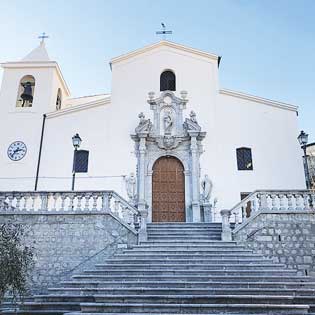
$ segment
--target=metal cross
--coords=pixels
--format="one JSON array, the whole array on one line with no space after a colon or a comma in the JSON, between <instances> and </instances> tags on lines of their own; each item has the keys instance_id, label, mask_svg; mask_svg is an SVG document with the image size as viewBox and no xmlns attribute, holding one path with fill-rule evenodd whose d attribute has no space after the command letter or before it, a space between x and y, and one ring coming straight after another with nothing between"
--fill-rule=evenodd
<instances>
[{"instance_id":1,"label":"metal cross","mask_svg":"<svg viewBox=\"0 0 315 315\"><path fill-rule=\"evenodd\" d=\"M172 31L168 31L167 32L166 27L164 23L161 23L162 29L162 31L157 31L156 34L159 35L163 35L163 39L165 40L166 39L166 35L168 34L172 34Z\"/></svg>"},{"instance_id":2,"label":"metal cross","mask_svg":"<svg viewBox=\"0 0 315 315\"><path fill-rule=\"evenodd\" d=\"M49 35L48 37L44 31L40 36L37 37L40 39L41 39L41 43L44 43L45 39L48 38L49 38Z\"/></svg>"}]
</instances>

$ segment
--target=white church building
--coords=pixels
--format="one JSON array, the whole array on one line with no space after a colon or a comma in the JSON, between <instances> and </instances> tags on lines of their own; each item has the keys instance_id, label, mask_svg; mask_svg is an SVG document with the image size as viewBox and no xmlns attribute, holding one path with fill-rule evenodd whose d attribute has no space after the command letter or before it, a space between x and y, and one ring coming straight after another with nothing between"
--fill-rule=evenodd
<instances>
[{"instance_id":1,"label":"white church building","mask_svg":"<svg viewBox=\"0 0 315 315\"><path fill-rule=\"evenodd\" d=\"M198 222L204 219L200 208L208 202L212 207L214 221L220 209L232 207L249 193L259 189L277 190L306 189L301 151L297 139L298 131L298 108L292 105L222 88L219 81L220 56L164 40L114 58L110 62L112 74L111 90L106 94L73 98L57 62L50 60L43 42L22 60L2 63L3 77L0 95L0 191L23 191L44 190L61 191L71 189L73 154L72 137L78 133L82 140L80 148L89 151L88 172L76 174L75 190L113 190L127 198L126 181L134 172L137 184L133 202L140 209L148 209L149 222L169 221Z\"/></svg>"}]
</instances>

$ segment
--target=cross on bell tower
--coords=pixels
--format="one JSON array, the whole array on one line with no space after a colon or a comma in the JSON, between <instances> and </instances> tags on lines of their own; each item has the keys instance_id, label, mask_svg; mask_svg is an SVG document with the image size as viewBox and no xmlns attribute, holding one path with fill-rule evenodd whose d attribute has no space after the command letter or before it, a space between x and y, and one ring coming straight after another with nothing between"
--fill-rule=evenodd
<instances>
[{"instance_id":1,"label":"cross on bell tower","mask_svg":"<svg viewBox=\"0 0 315 315\"><path fill-rule=\"evenodd\" d=\"M44 32L39 36L37 37L42 40L41 41L40 43L43 44L46 38L49 38L48 34L47 36L45 32Z\"/></svg>"},{"instance_id":2,"label":"cross on bell tower","mask_svg":"<svg viewBox=\"0 0 315 315\"><path fill-rule=\"evenodd\" d=\"M166 35L171 34L172 34L172 31L168 30L166 30L166 27L164 23L161 23L162 29L161 31L157 31L156 34L159 35L163 35L163 40L166 40Z\"/></svg>"}]
</instances>

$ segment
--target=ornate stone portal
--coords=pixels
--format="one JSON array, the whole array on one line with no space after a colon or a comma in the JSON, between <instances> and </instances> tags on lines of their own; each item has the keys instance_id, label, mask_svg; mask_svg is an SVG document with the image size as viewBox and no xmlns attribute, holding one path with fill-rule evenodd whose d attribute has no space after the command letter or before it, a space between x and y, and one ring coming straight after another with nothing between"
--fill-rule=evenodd
<instances>
[{"instance_id":1,"label":"ornate stone portal","mask_svg":"<svg viewBox=\"0 0 315 315\"><path fill-rule=\"evenodd\" d=\"M196 115L192 110L189 118L183 119L183 111L186 107L188 100L186 99L187 93L183 91L180 98L176 97L174 93L170 91L165 91L156 99L154 93L150 91L148 102L153 113L153 123L141 113L139 115L140 122L131 136L135 143L135 151L137 159L137 205L142 214L143 218L147 218L150 223L152 220L152 177L154 164L159 158L171 156L176 158L183 164L185 179L185 216L187 222L200 222L200 156L203 150L201 143L207 133L202 132L196 118Z\"/></svg>"}]
</instances>

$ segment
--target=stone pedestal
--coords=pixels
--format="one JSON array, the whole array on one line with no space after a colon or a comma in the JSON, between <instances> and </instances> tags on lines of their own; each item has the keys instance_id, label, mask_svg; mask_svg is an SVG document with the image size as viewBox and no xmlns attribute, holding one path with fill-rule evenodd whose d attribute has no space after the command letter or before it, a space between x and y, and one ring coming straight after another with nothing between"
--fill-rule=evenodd
<instances>
[{"instance_id":1,"label":"stone pedestal","mask_svg":"<svg viewBox=\"0 0 315 315\"><path fill-rule=\"evenodd\" d=\"M232 234L229 218L230 220L231 211L228 209L224 209L220 211L222 218L222 230L221 237L222 241L232 241Z\"/></svg>"},{"instance_id":2,"label":"stone pedestal","mask_svg":"<svg viewBox=\"0 0 315 315\"><path fill-rule=\"evenodd\" d=\"M204 222L207 223L211 223L212 221L212 205L208 202L207 202L203 204L204 216Z\"/></svg>"}]
</instances>

